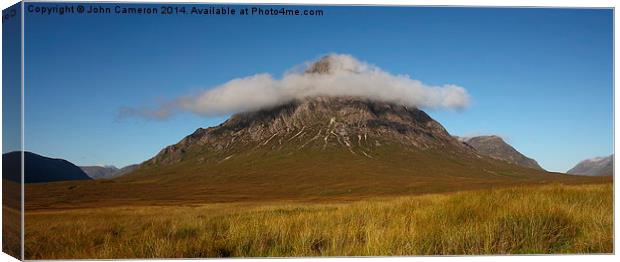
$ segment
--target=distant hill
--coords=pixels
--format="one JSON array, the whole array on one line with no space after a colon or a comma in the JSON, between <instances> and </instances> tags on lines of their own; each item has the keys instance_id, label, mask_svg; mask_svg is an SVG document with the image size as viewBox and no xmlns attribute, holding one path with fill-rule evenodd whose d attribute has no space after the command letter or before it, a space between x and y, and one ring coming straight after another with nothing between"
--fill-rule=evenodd
<instances>
[{"instance_id":1,"label":"distant hill","mask_svg":"<svg viewBox=\"0 0 620 262\"><path fill-rule=\"evenodd\" d=\"M79 166L87 175L93 179L102 179L114 174L119 170L117 167L113 166Z\"/></svg>"},{"instance_id":2,"label":"distant hill","mask_svg":"<svg viewBox=\"0 0 620 262\"><path fill-rule=\"evenodd\" d=\"M90 177L94 179L110 179L121 176L130 172L139 166L136 164L132 165L129 165L120 169L114 166L80 166L81 169Z\"/></svg>"},{"instance_id":3,"label":"distant hill","mask_svg":"<svg viewBox=\"0 0 620 262\"><path fill-rule=\"evenodd\" d=\"M613 176L613 154L606 157L598 157L584 160L580 162L573 168L567 171L568 174L580 175L595 176Z\"/></svg>"},{"instance_id":4,"label":"distant hill","mask_svg":"<svg viewBox=\"0 0 620 262\"><path fill-rule=\"evenodd\" d=\"M129 165L122 168L117 171L119 172L117 172L110 177L110 178L115 177L119 177L129 173L133 171L139 167L139 164L132 164L134 165Z\"/></svg>"},{"instance_id":5,"label":"distant hill","mask_svg":"<svg viewBox=\"0 0 620 262\"><path fill-rule=\"evenodd\" d=\"M507 143L499 136L492 135L490 136L462 137L458 139L473 147L479 153L493 158L506 161L521 166L541 170L545 170L533 159L529 158L522 154L513 147Z\"/></svg>"},{"instance_id":6,"label":"distant hill","mask_svg":"<svg viewBox=\"0 0 620 262\"><path fill-rule=\"evenodd\" d=\"M49 158L30 152L24 152L24 171L25 183L53 182L56 181L81 180L90 180L91 178L84 172L80 168L66 160ZM3 155L3 177L13 181L20 181L21 157L21 152L16 151L4 154Z\"/></svg>"}]
</instances>

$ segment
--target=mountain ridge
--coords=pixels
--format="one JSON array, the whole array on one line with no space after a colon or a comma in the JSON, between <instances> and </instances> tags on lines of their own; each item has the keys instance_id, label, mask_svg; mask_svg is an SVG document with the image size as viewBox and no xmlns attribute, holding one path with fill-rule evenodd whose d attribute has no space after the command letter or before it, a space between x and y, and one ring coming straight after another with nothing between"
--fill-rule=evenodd
<instances>
[{"instance_id":1,"label":"mountain ridge","mask_svg":"<svg viewBox=\"0 0 620 262\"><path fill-rule=\"evenodd\" d=\"M613 172L614 158L613 160L614 154L604 157L598 157L587 159L581 161L574 167L567 171L568 174L578 175L595 176L612 176L614 171Z\"/></svg>"},{"instance_id":2,"label":"mountain ridge","mask_svg":"<svg viewBox=\"0 0 620 262\"><path fill-rule=\"evenodd\" d=\"M87 175L93 179L110 179L121 176L125 174L129 173L139 166L137 164L133 164L120 168L116 168L118 167L112 165L110 166L79 166Z\"/></svg>"},{"instance_id":3,"label":"mountain ridge","mask_svg":"<svg viewBox=\"0 0 620 262\"><path fill-rule=\"evenodd\" d=\"M537 161L522 154L512 146L506 142L500 136L492 135L488 135L486 136L462 137L458 137L456 138L471 146L478 152L484 155L511 163L530 168L544 170L537 162Z\"/></svg>"}]
</instances>

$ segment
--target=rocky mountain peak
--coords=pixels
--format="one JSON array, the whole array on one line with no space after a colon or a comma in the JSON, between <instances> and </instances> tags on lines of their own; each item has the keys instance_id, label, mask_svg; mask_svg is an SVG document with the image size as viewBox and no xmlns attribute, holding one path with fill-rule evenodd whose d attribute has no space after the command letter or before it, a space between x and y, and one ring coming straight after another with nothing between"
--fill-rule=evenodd
<instances>
[{"instance_id":1,"label":"rocky mountain peak","mask_svg":"<svg viewBox=\"0 0 620 262\"><path fill-rule=\"evenodd\" d=\"M299 150L310 148L321 150L337 148L362 156L371 157L375 149L385 146L402 146L407 150L422 150L434 148L447 148L471 152L470 148L459 142L448 133L443 126L419 109L396 104L354 97L310 97L312 98L297 99L282 105L256 111L236 114L219 126L199 129L176 144L166 148L155 157L152 162L174 162L180 160L185 152L197 147L224 155L243 149L244 151L261 149L278 150L292 149Z\"/></svg>"},{"instance_id":2,"label":"rocky mountain peak","mask_svg":"<svg viewBox=\"0 0 620 262\"><path fill-rule=\"evenodd\" d=\"M333 54L329 54L320 58L320 59L308 65L304 72L306 74L325 74L348 73L357 74L377 70L375 67L361 62L350 56L346 55Z\"/></svg>"},{"instance_id":3,"label":"rocky mountain peak","mask_svg":"<svg viewBox=\"0 0 620 262\"><path fill-rule=\"evenodd\" d=\"M323 57L317 61L309 65L304 72L307 74L326 74L330 73L331 67L333 66L332 63L333 58L330 56L325 56Z\"/></svg>"}]
</instances>

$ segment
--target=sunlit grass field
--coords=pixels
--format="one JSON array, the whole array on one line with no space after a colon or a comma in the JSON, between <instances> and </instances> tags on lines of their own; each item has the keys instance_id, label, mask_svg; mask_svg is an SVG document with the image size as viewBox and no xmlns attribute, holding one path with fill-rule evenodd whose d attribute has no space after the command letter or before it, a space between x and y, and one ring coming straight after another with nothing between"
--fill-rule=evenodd
<instances>
[{"instance_id":1,"label":"sunlit grass field","mask_svg":"<svg viewBox=\"0 0 620 262\"><path fill-rule=\"evenodd\" d=\"M613 189L611 183L588 185L566 185L524 186L511 188L413 196L380 198L351 202L288 202L284 201L165 206L135 206L55 211L26 211L26 259L78 258L141 258L331 256L439 255L480 254L613 253Z\"/></svg>"},{"instance_id":2,"label":"sunlit grass field","mask_svg":"<svg viewBox=\"0 0 620 262\"><path fill-rule=\"evenodd\" d=\"M2 205L3 203L2 212L2 251L14 257L20 257L21 255L21 188L20 184L12 181L3 179L2 182Z\"/></svg>"}]
</instances>

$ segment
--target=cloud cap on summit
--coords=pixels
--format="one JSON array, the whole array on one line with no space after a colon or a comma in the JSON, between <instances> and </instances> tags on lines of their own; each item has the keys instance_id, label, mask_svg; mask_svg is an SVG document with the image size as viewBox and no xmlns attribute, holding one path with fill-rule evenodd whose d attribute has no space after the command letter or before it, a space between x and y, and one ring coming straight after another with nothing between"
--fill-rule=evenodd
<instances>
[{"instance_id":1,"label":"cloud cap on summit","mask_svg":"<svg viewBox=\"0 0 620 262\"><path fill-rule=\"evenodd\" d=\"M349 54L329 54L316 61L308 63L304 71L290 70L286 72L280 80L267 73L262 73L242 78L233 79L221 85L204 90L196 95L179 97L165 102L155 107L126 107L121 109L120 117L135 116L145 117L151 119L165 119L177 112L190 112L203 116L219 116L268 108L286 103L292 100L318 96L338 97L343 96L365 98L378 101L394 103L421 108L460 109L467 107L470 101L469 93L462 87L451 84L436 86L427 85L418 80L412 79L407 75L394 75L375 66L359 60Z\"/></svg>"}]
</instances>

